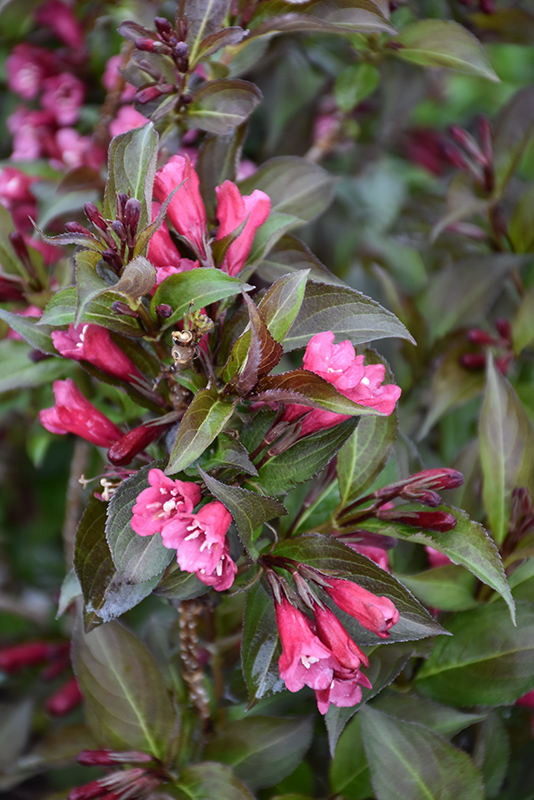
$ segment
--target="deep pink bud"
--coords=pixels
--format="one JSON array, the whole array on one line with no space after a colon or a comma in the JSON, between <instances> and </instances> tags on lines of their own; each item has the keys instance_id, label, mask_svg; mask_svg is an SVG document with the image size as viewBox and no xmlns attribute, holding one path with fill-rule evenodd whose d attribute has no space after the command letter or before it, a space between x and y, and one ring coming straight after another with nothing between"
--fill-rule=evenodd
<instances>
[{"instance_id":1,"label":"deep pink bud","mask_svg":"<svg viewBox=\"0 0 534 800\"><path fill-rule=\"evenodd\" d=\"M126 382L131 382L133 378L140 378L141 374L130 359L112 339L109 332L106 328L91 324L85 324L76 327L70 324L67 331L53 331L51 335L55 347L59 353L65 357L78 361L87 361L103 372Z\"/></svg>"},{"instance_id":2,"label":"deep pink bud","mask_svg":"<svg viewBox=\"0 0 534 800\"><path fill-rule=\"evenodd\" d=\"M510 322L504 318L498 318L495 322L495 326L498 332L503 339L507 342L511 340L512 334L512 330Z\"/></svg>"},{"instance_id":3,"label":"deep pink bud","mask_svg":"<svg viewBox=\"0 0 534 800\"><path fill-rule=\"evenodd\" d=\"M106 790L99 780L88 783L83 786L74 788L68 795L68 800L91 800L94 798L102 798Z\"/></svg>"},{"instance_id":4,"label":"deep pink bud","mask_svg":"<svg viewBox=\"0 0 534 800\"><path fill-rule=\"evenodd\" d=\"M107 223L98 209L95 204L91 202L87 202L84 206L84 212L91 223L101 230L106 231L108 227Z\"/></svg>"},{"instance_id":5,"label":"deep pink bud","mask_svg":"<svg viewBox=\"0 0 534 800\"><path fill-rule=\"evenodd\" d=\"M140 90L135 93L134 99L138 102L142 104L148 103L161 97L164 93L159 85L155 86L150 86Z\"/></svg>"},{"instance_id":6,"label":"deep pink bud","mask_svg":"<svg viewBox=\"0 0 534 800\"><path fill-rule=\"evenodd\" d=\"M73 677L68 681L53 695L49 697L45 705L47 712L53 716L64 716L68 714L82 702L83 698L79 686L75 677Z\"/></svg>"},{"instance_id":7,"label":"deep pink bud","mask_svg":"<svg viewBox=\"0 0 534 800\"><path fill-rule=\"evenodd\" d=\"M440 495L433 491L429 490L420 490L409 487L408 488L399 492L399 496L403 499L415 502L418 502L426 506L434 508L438 507L441 503L441 499Z\"/></svg>"},{"instance_id":8,"label":"deep pink bud","mask_svg":"<svg viewBox=\"0 0 534 800\"><path fill-rule=\"evenodd\" d=\"M7 647L0 650L0 670L7 673L12 674L17 672L24 667L36 665L40 664L46 661L54 654L56 647L48 643L42 642L29 642L23 644Z\"/></svg>"},{"instance_id":9,"label":"deep pink bud","mask_svg":"<svg viewBox=\"0 0 534 800\"><path fill-rule=\"evenodd\" d=\"M341 610L356 618L362 626L383 638L389 638L389 629L399 621L399 613L392 601L385 597L375 595L357 584L347 580L327 577L321 584L323 588Z\"/></svg>"},{"instance_id":10,"label":"deep pink bud","mask_svg":"<svg viewBox=\"0 0 534 800\"><path fill-rule=\"evenodd\" d=\"M478 121L479 136L480 138L482 150L488 161L491 164L493 156L492 137L492 132L490 123L487 117L481 116Z\"/></svg>"},{"instance_id":11,"label":"deep pink bud","mask_svg":"<svg viewBox=\"0 0 534 800\"><path fill-rule=\"evenodd\" d=\"M172 51L170 47L159 39L141 38L136 38L133 45L139 50L149 52L153 52L164 55L171 55Z\"/></svg>"},{"instance_id":12,"label":"deep pink bud","mask_svg":"<svg viewBox=\"0 0 534 800\"><path fill-rule=\"evenodd\" d=\"M52 433L60 434L73 433L99 446L108 448L123 436L123 432L83 396L72 379L61 381L55 381L53 387L56 400L55 406L41 411L39 417L41 424Z\"/></svg>"},{"instance_id":13,"label":"deep pink bud","mask_svg":"<svg viewBox=\"0 0 534 800\"><path fill-rule=\"evenodd\" d=\"M168 36L172 35L174 32L173 28L170 22L165 18L157 16L154 19L155 26L157 30L161 35Z\"/></svg>"},{"instance_id":14,"label":"deep pink bud","mask_svg":"<svg viewBox=\"0 0 534 800\"><path fill-rule=\"evenodd\" d=\"M471 370L481 370L485 368L486 362L486 357L484 354L474 353L466 353L461 356L460 361L461 365L466 369Z\"/></svg>"},{"instance_id":15,"label":"deep pink bud","mask_svg":"<svg viewBox=\"0 0 534 800\"><path fill-rule=\"evenodd\" d=\"M94 235L86 228L79 223L75 221L65 223L65 230L70 233L77 233L88 236L95 239Z\"/></svg>"},{"instance_id":16,"label":"deep pink bud","mask_svg":"<svg viewBox=\"0 0 534 800\"><path fill-rule=\"evenodd\" d=\"M455 517L448 513L437 511L427 512L406 510L408 511L404 511L402 506L392 509L380 509L376 512L376 516L381 520L398 522L404 524L424 529L445 532L454 528L457 523Z\"/></svg>"},{"instance_id":17,"label":"deep pink bud","mask_svg":"<svg viewBox=\"0 0 534 800\"><path fill-rule=\"evenodd\" d=\"M77 760L79 764L86 766L109 766L121 763L148 763L153 761L153 757L149 754L138 751L132 751L120 752L109 750L84 750L78 755Z\"/></svg>"},{"instance_id":18,"label":"deep pink bud","mask_svg":"<svg viewBox=\"0 0 534 800\"><path fill-rule=\"evenodd\" d=\"M108 459L114 466L122 466L131 462L135 456L144 450L147 446L158 438L167 426L155 425L142 425L133 429L126 434L108 450Z\"/></svg>"},{"instance_id":19,"label":"deep pink bud","mask_svg":"<svg viewBox=\"0 0 534 800\"><path fill-rule=\"evenodd\" d=\"M481 329L471 329L468 333L467 337L470 342L482 345L496 344L495 338L485 331Z\"/></svg>"},{"instance_id":20,"label":"deep pink bud","mask_svg":"<svg viewBox=\"0 0 534 800\"><path fill-rule=\"evenodd\" d=\"M479 163L485 166L487 163L487 159L481 151L477 143L468 132L458 126L451 126L450 132L454 139L465 149L467 153Z\"/></svg>"},{"instance_id":21,"label":"deep pink bud","mask_svg":"<svg viewBox=\"0 0 534 800\"><path fill-rule=\"evenodd\" d=\"M415 473L405 480L397 483L378 491L375 496L381 496L389 493L387 489L397 486L408 487L412 490L439 490L457 488L463 484L463 475L459 471L449 468L434 468Z\"/></svg>"},{"instance_id":22,"label":"deep pink bud","mask_svg":"<svg viewBox=\"0 0 534 800\"><path fill-rule=\"evenodd\" d=\"M326 607L322 608L317 603L314 607L314 617L317 633L320 639L331 651L339 663L341 667L348 669L359 669L361 665L368 668L369 662L367 657L356 644L332 611Z\"/></svg>"},{"instance_id":23,"label":"deep pink bud","mask_svg":"<svg viewBox=\"0 0 534 800\"><path fill-rule=\"evenodd\" d=\"M471 171L472 167L468 160L464 156L456 147L447 143L444 143L443 148L444 153L449 162L456 168L467 172Z\"/></svg>"}]
</instances>

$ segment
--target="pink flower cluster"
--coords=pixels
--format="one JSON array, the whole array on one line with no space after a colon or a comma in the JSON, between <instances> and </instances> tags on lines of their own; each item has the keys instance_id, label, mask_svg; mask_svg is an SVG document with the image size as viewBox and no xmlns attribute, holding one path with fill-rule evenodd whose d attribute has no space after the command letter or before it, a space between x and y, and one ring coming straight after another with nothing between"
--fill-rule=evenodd
<instances>
[{"instance_id":1,"label":"pink flower cluster","mask_svg":"<svg viewBox=\"0 0 534 800\"><path fill-rule=\"evenodd\" d=\"M232 586L238 568L230 556L228 541L226 535L233 517L220 501L209 502L194 513L193 509L201 501L201 489L196 483L170 479L160 469L151 469L148 474L149 487L140 493L133 508L132 529L142 537L160 533L165 547L176 550L178 564L183 571L195 573L199 580L220 592Z\"/></svg>"},{"instance_id":2,"label":"pink flower cluster","mask_svg":"<svg viewBox=\"0 0 534 800\"><path fill-rule=\"evenodd\" d=\"M167 216L177 233L186 240L197 257L197 263L181 258L169 235L168 228L163 224L151 239L148 255L155 267L180 272L202 263L209 266L208 245L209 237L206 213L199 186L199 179L188 157L177 155L172 157L156 174L154 186L154 198L162 204L174 189L179 186L168 207ZM227 250L222 267L224 271L233 276L237 274L245 264L256 232L269 216L271 199L263 191L255 190L250 196L242 196L234 183L226 180L216 191L218 203L217 216L220 224L216 237L217 242L232 233L244 223L243 229Z\"/></svg>"},{"instance_id":3,"label":"pink flower cluster","mask_svg":"<svg viewBox=\"0 0 534 800\"><path fill-rule=\"evenodd\" d=\"M277 625L282 645L282 654L279 660L280 675L289 691L295 692L307 686L315 691L320 714L325 714L331 703L338 707L352 707L362 700L362 687L371 688L371 684L360 668L369 666L368 660L330 609L316 602L313 608L314 622L283 597L275 605ZM399 620L399 614L393 603L387 598L378 596L347 580L330 578L326 581L325 590L340 609L354 617L366 628L376 633L382 638L387 638L389 629Z\"/></svg>"},{"instance_id":4,"label":"pink flower cluster","mask_svg":"<svg viewBox=\"0 0 534 800\"><path fill-rule=\"evenodd\" d=\"M382 385L385 375L385 367L381 364L364 366L364 355L356 356L353 345L347 340L334 344L335 334L331 331L317 334L310 339L303 358L304 368L318 375L330 383L342 394L358 404L373 408L385 415L391 414L401 393L401 388L394 384ZM314 409L301 405L288 405L282 418L283 422L292 422L304 417L300 431L300 436L305 436L338 424L350 417L333 412Z\"/></svg>"}]
</instances>

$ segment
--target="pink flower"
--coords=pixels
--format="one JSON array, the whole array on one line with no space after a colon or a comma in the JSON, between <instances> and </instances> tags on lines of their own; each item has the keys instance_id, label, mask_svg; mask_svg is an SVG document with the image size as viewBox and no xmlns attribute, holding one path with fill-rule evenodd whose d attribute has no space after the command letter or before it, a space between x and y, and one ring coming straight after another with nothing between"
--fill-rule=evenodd
<instances>
[{"instance_id":1,"label":"pink flower","mask_svg":"<svg viewBox=\"0 0 534 800\"><path fill-rule=\"evenodd\" d=\"M169 275L177 274L197 268L199 265L199 261L194 261L184 258L179 260L179 266L170 266L157 268L156 276L155 287L159 286Z\"/></svg>"},{"instance_id":2,"label":"pink flower","mask_svg":"<svg viewBox=\"0 0 534 800\"><path fill-rule=\"evenodd\" d=\"M105 151L88 136L83 136L74 128L66 127L58 130L50 147L47 152L52 165L60 169L64 167L71 169L86 166L98 171L105 161Z\"/></svg>"},{"instance_id":3,"label":"pink flower","mask_svg":"<svg viewBox=\"0 0 534 800\"><path fill-rule=\"evenodd\" d=\"M105 71L101 81L108 92L114 92L124 85L121 96L123 102L130 102L133 98L136 92L136 87L126 81L126 84L119 70L124 63L124 59L122 55L118 54L113 56L107 61Z\"/></svg>"},{"instance_id":4,"label":"pink flower","mask_svg":"<svg viewBox=\"0 0 534 800\"><path fill-rule=\"evenodd\" d=\"M84 39L82 30L80 24L74 15L71 7L60 0L48 0L44 4L37 8L35 12L35 18L38 23L51 29L66 45L74 50L84 50Z\"/></svg>"},{"instance_id":5,"label":"pink flower","mask_svg":"<svg viewBox=\"0 0 534 800\"><path fill-rule=\"evenodd\" d=\"M56 73L55 58L52 53L45 49L31 44L22 43L16 45L6 60L6 70L8 85L13 92L24 99L31 100L36 97L41 88L43 80Z\"/></svg>"},{"instance_id":6,"label":"pink flower","mask_svg":"<svg viewBox=\"0 0 534 800\"><path fill-rule=\"evenodd\" d=\"M47 149L54 140L55 123L54 116L49 111L31 110L20 105L7 119L7 127L13 138L13 151L11 155L11 160L32 160L40 157L47 152Z\"/></svg>"},{"instance_id":7,"label":"pink flower","mask_svg":"<svg viewBox=\"0 0 534 800\"><path fill-rule=\"evenodd\" d=\"M41 424L52 433L60 434L73 433L97 445L109 448L114 442L119 440L123 435L122 431L84 397L78 389L72 379L54 381L53 388L56 401L55 406L41 411L39 417Z\"/></svg>"},{"instance_id":8,"label":"pink flower","mask_svg":"<svg viewBox=\"0 0 534 800\"><path fill-rule=\"evenodd\" d=\"M195 574L204 583L211 586L219 592L231 587L238 569L230 556L226 534L232 520L231 515L220 501L214 501L205 505L195 514L189 514L174 518L163 525L162 534L163 544L170 549L177 549L177 560L181 570Z\"/></svg>"},{"instance_id":9,"label":"pink flower","mask_svg":"<svg viewBox=\"0 0 534 800\"><path fill-rule=\"evenodd\" d=\"M295 692L307 686L315 690L326 690L332 683L334 668L338 665L329 648L325 646L314 632L311 623L305 615L283 597L280 603L275 603L276 620L279 634L282 645L282 654L279 660L279 673L289 691Z\"/></svg>"},{"instance_id":10,"label":"pink flower","mask_svg":"<svg viewBox=\"0 0 534 800\"><path fill-rule=\"evenodd\" d=\"M199 255L205 259L206 253L207 225L206 214L199 188L199 180L189 158L185 158L181 156L172 156L166 164L156 172L154 187L154 198L163 203L174 188L182 184L171 200L167 214L176 231L182 236L192 243Z\"/></svg>"},{"instance_id":11,"label":"pink flower","mask_svg":"<svg viewBox=\"0 0 534 800\"><path fill-rule=\"evenodd\" d=\"M35 199L30 188L32 183L36 180L35 177L30 176L13 167L3 167L0 171L0 199L3 205L10 209L17 204L24 203L35 204Z\"/></svg>"},{"instance_id":12,"label":"pink flower","mask_svg":"<svg viewBox=\"0 0 534 800\"><path fill-rule=\"evenodd\" d=\"M330 650L342 668L349 670L358 670L362 663L366 668L370 665L367 657L356 644L332 611L327 607L322 607L316 603L314 607L314 616L317 633L320 639Z\"/></svg>"},{"instance_id":13,"label":"pink flower","mask_svg":"<svg viewBox=\"0 0 534 800\"><path fill-rule=\"evenodd\" d=\"M431 568L435 568L443 566L450 566L452 563L448 556L433 548L429 546L424 546L428 557L429 563Z\"/></svg>"},{"instance_id":14,"label":"pink flower","mask_svg":"<svg viewBox=\"0 0 534 800\"><path fill-rule=\"evenodd\" d=\"M164 525L176 518L180 519L184 516L191 513L195 505L199 504L201 497L200 487L196 483L170 479L159 469L151 469L148 474L148 481L151 487L144 490L138 495L136 503L133 508L132 529L141 536L152 535L157 532L161 533Z\"/></svg>"},{"instance_id":15,"label":"pink flower","mask_svg":"<svg viewBox=\"0 0 534 800\"><path fill-rule=\"evenodd\" d=\"M327 578L323 588L341 610L356 618L363 627L375 633L382 638L388 638L390 628L399 621L399 613L392 601L385 597L377 596L360 586L348 580L331 578Z\"/></svg>"},{"instance_id":16,"label":"pink flower","mask_svg":"<svg viewBox=\"0 0 534 800\"><path fill-rule=\"evenodd\" d=\"M361 702L362 696L362 685L366 688L372 688L371 684L366 676L356 670L345 675L340 671L335 671L332 682L326 689L316 691L316 696L319 712L324 715L328 710L330 704L340 707L352 707Z\"/></svg>"},{"instance_id":17,"label":"pink flower","mask_svg":"<svg viewBox=\"0 0 534 800\"><path fill-rule=\"evenodd\" d=\"M125 105L120 108L116 116L109 125L110 134L114 137L120 134L147 124L148 119L135 109L133 105Z\"/></svg>"},{"instance_id":18,"label":"pink flower","mask_svg":"<svg viewBox=\"0 0 534 800\"><path fill-rule=\"evenodd\" d=\"M243 267L248 256L256 232L269 216L271 204L269 196L260 190L255 190L250 196L241 196L239 190L235 184L228 180L215 189L218 201L217 214L220 224L216 239L218 240L233 232L246 220L244 229L233 243L229 247L225 257L224 266L225 271L232 276L236 275Z\"/></svg>"},{"instance_id":19,"label":"pink flower","mask_svg":"<svg viewBox=\"0 0 534 800\"><path fill-rule=\"evenodd\" d=\"M87 361L103 372L130 383L133 377L142 377L133 363L113 341L107 329L93 324L87 324L76 327L70 324L67 331L54 331L51 335L55 347L62 356L78 361Z\"/></svg>"},{"instance_id":20,"label":"pink flower","mask_svg":"<svg viewBox=\"0 0 534 800\"><path fill-rule=\"evenodd\" d=\"M41 104L43 108L50 111L59 125L71 125L77 121L79 114L79 109L84 100L85 90L83 83L70 73L64 72L43 81L43 93L41 99Z\"/></svg>"}]
</instances>

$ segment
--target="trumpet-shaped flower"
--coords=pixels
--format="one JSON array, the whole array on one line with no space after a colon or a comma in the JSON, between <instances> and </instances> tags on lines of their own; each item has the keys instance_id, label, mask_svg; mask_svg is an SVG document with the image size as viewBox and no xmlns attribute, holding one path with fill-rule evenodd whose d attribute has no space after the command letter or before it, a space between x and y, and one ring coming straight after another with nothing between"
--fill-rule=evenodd
<instances>
[{"instance_id":1,"label":"trumpet-shaped flower","mask_svg":"<svg viewBox=\"0 0 534 800\"><path fill-rule=\"evenodd\" d=\"M123 432L83 396L72 379L54 381L53 388L56 401L55 406L41 411L39 417L41 424L52 433L61 434L73 433L97 445L109 448L112 444L122 438Z\"/></svg>"},{"instance_id":2,"label":"trumpet-shaped flower","mask_svg":"<svg viewBox=\"0 0 534 800\"><path fill-rule=\"evenodd\" d=\"M399 613L392 601L385 597L376 595L355 583L344 579L328 578L323 588L339 608L357 619L362 626L383 638L389 638L389 629L399 621Z\"/></svg>"},{"instance_id":3,"label":"trumpet-shaped flower","mask_svg":"<svg viewBox=\"0 0 534 800\"><path fill-rule=\"evenodd\" d=\"M196 483L170 479L159 469L151 469L148 474L149 487L140 493L132 510L133 516L131 523L132 529L141 536L152 535L157 532L161 533L164 525L168 524L171 520L180 519L193 511L194 506L200 502L201 496L200 487Z\"/></svg>"},{"instance_id":4,"label":"trumpet-shaped flower","mask_svg":"<svg viewBox=\"0 0 534 800\"><path fill-rule=\"evenodd\" d=\"M131 381L132 377L141 377L139 372L132 362L112 339L107 329L93 324L86 324L77 326L69 325L68 331L53 331L51 335L55 347L62 356L78 361L86 361L92 364L104 373L114 376L124 381Z\"/></svg>"}]
</instances>

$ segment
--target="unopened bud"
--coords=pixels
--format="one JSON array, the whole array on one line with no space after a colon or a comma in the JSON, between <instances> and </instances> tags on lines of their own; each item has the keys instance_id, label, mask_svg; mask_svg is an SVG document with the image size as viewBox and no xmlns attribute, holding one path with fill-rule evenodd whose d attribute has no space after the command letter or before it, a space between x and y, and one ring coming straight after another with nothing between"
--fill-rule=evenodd
<instances>
[{"instance_id":1,"label":"unopened bud","mask_svg":"<svg viewBox=\"0 0 534 800\"><path fill-rule=\"evenodd\" d=\"M119 275L123 267L123 263L122 260L116 251L111 249L107 249L102 252L102 259Z\"/></svg>"},{"instance_id":2,"label":"unopened bud","mask_svg":"<svg viewBox=\"0 0 534 800\"><path fill-rule=\"evenodd\" d=\"M137 38L134 42L135 47L139 50L148 52L152 52L163 55L171 55L172 51L170 47L159 39L141 38Z\"/></svg>"},{"instance_id":3,"label":"unopened bud","mask_svg":"<svg viewBox=\"0 0 534 800\"><path fill-rule=\"evenodd\" d=\"M111 227L114 232L117 236L121 242L125 242L127 237L126 230L124 225L121 221L116 219L111 223Z\"/></svg>"},{"instance_id":4,"label":"unopened bud","mask_svg":"<svg viewBox=\"0 0 534 800\"><path fill-rule=\"evenodd\" d=\"M54 653L56 649L53 645L43 642L28 642L28 643L7 647L0 650L0 670L9 674L13 674L26 667L40 664L48 660Z\"/></svg>"},{"instance_id":5,"label":"unopened bud","mask_svg":"<svg viewBox=\"0 0 534 800\"><path fill-rule=\"evenodd\" d=\"M471 370L481 370L485 368L486 362L486 356L482 354L474 353L466 353L461 356L460 361L461 365L466 369Z\"/></svg>"},{"instance_id":6,"label":"unopened bud","mask_svg":"<svg viewBox=\"0 0 534 800\"><path fill-rule=\"evenodd\" d=\"M411 491L440 490L456 488L463 484L463 475L459 471L449 468L434 468L418 472L399 482L385 486L375 492L375 497L390 497L401 491L408 489Z\"/></svg>"},{"instance_id":7,"label":"unopened bud","mask_svg":"<svg viewBox=\"0 0 534 800\"><path fill-rule=\"evenodd\" d=\"M94 798L102 798L105 789L102 785L100 781L94 781L76 788L72 789L68 796L68 800L91 800Z\"/></svg>"},{"instance_id":8,"label":"unopened bud","mask_svg":"<svg viewBox=\"0 0 534 800\"><path fill-rule=\"evenodd\" d=\"M74 221L65 223L65 230L70 233L80 234L88 236L94 239L94 236L89 230L79 223Z\"/></svg>"},{"instance_id":9,"label":"unopened bud","mask_svg":"<svg viewBox=\"0 0 534 800\"><path fill-rule=\"evenodd\" d=\"M491 163L493 158L492 135L491 126L487 117L481 116L478 121L478 128L482 151L487 159L488 163Z\"/></svg>"},{"instance_id":10,"label":"unopened bud","mask_svg":"<svg viewBox=\"0 0 534 800\"><path fill-rule=\"evenodd\" d=\"M166 18L160 17L155 17L154 20L155 26L158 32L165 37L172 35L174 31L170 22Z\"/></svg>"},{"instance_id":11,"label":"unopened bud","mask_svg":"<svg viewBox=\"0 0 534 800\"><path fill-rule=\"evenodd\" d=\"M128 195L123 192L117 192L115 197L116 209L116 218L122 220L124 215L125 207L128 200Z\"/></svg>"},{"instance_id":12,"label":"unopened bud","mask_svg":"<svg viewBox=\"0 0 534 800\"><path fill-rule=\"evenodd\" d=\"M139 313L132 309L125 303L121 301L114 301L111 306L111 310L120 315L133 317L134 318L139 318Z\"/></svg>"},{"instance_id":13,"label":"unopened bud","mask_svg":"<svg viewBox=\"0 0 534 800\"><path fill-rule=\"evenodd\" d=\"M380 519L386 521L392 521L423 529L441 532L445 532L454 528L457 523L455 517L448 513L437 511L428 512L404 510L400 507L392 509L377 509L376 516Z\"/></svg>"},{"instance_id":14,"label":"unopened bud","mask_svg":"<svg viewBox=\"0 0 534 800\"><path fill-rule=\"evenodd\" d=\"M124 216L124 223L131 236L135 236L137 231L141 214L141 203L135 198L131 198L125 203Z\"/></svg>"},{"instance_id":15,"label":"unopened bud","mask_svg":"<svg viewBox=\"0 0 534 800\"><path fill-rule=\"evenodd\" d=\"M78 763L84 766L109 766L122 763L148 763L153 761L153 757L149 754L138 751L134 751L118 752L110 750L85 750L80 753L77 758Z\"/></svg>"},{"instance_id":16,"label":"unopened bud","mask_svg":"<svg viewBox=\"0 0 534 800\"><path fill-rule=\"evenodd\" d=\"M505 355L500 357L495 360L495 364L497 368L501 373L501 374L506 375L513 359L513 353L510 352Z\"/></svg>"},{"instance_id":17,"label":"unopened bud","mask_svg":"<svg viewBox=\"0 0 534 800\"><path fill-rule=\"evenodd\" d=\"M426 506L435 508L441 504L441 496L434 491L430 490L419 490L410 488L399 492L399 497L406 500L420 503Z\"/></svg>"},{"instance_id":18,"label":"unopened bud","mask_svg":"<svg viewBox=\"0 0 534 800\"><path fill-rule=\"evenodd\" d=\"M511 501L511 516L515 521L523 517L532 514L533 511L531 494L526 487L522 487L513 490Z\"/></svg>"},{"instance_id":19,"label":"unopened bud","mask_svg":"<svg viewBox=\"0 0 534 800\"><path fill-rule=\"evenodd\" d=\"M168 318L172 316L173 311L172 307L168 304L160 304L155 307L156 314L163 318Z\"/></svg>"},{"instance_id":20,"label":"unopened bud","mask_svg":"<svg viewBox=\"0 0 534 800\"><path fill-rule=\"evenodd\" d=\"M446 226L446 231L467 237L475 241L486 241L488 237L487 232L479 226L471 223L463 222L454 222Z\"/></svg>"},{"instance_id":21,"label":"unopened bud","mask_svg":"<svg viewBox=\"0 0 534 800\"><path fill-rule=\"evenodd\" d=\"M467 153L479 163L484 166L488 164L486 156L481 151L477 143L468 132L458 126L451 126L450 132L454 139L464 148Z\"/></svg>"},{"instance_id":22,"label":"unopened bud","mask_svg":"<svg viewBox=\"0 0 534 800\"><path fill-rule=\"evenodd\" d=\"M510 322L504 318L498 318L495 322L495 326L498 332L503 339L508 342L512 339L512 330Z\"/></svg>"},{"instance_id":23,"label":"unopened bud","mask_svg":"<svg viewBox=\"0 0 534 800\"><path fill-rule=\"evenodd\" d=\"M38 363L52 357L50 354L44 353L41 351L34 349L28 351L27 358L33 363Z\"/></svg>"},{"instance_id":24,"label":"unopened bud","mask_svg":"<svg viewBox=\"0 0 534 800\"><path fill-rule=\"evenodd\" d=\"M473 343L481 345L493 345L497 343L494 337L485 331L481 329L471 329L467 335L468 340Z\"/></svg>"},{"instance_id":25,"label":"unopened bud","mask_svg":"<svg viewBox=\"0 0 534 800\"><path fill-rule=\"evenodd\" d=\"M73 677L66 683L53 695L48 699L45 705L47 712L53 716L64 716L69 713L81 703L83 699L79 686L75 677Z\"/></svg>"},{"instance_id":26,"label":"unopened bud","mask_svg":"<svg viewBox=\"0 0 534 800\"><path fill-rule=\"evenodd\" d=\"M158 98L163 94L158 85L154 85L140 90L135 94L134 98L138 103L144 104L154 100Z\"/></svg>"},{"instance_id":27,"label":"unopened bud","mask_svg":"<svg viewBox=\"0 0 534 800\"><path fill-rule=\"evenodd\" d=\"M13 276L1 275L0 278L0 302L17 301L23 300L24 298L21 278Z\"/></svg>"},{"instance_id":28,"label":"unopened bud","mask_svg":"<svg viewBox=\"0 0 534 800\"><path fill-rule=\"evenodd\" d=\"M106 232L108 225L101 213L96 206L96 205L91 202L87 202L84 206L84 212L91 223L101 230Z\"/></svg>"},{"instance_id":29,"label":"unopened bud","mask_svg":"<svg viewBox=\"0 0 534 800\"><path fill-rule=\"evenodd\" d=\"M189 64L189 50L188 45L184 42L178 42L173 49L173 57L176 65L179 71L183 73L187 72Z\"/></svg>"},{"instance_id":30,"label":"unopened bud","mask_svg":"<svg viewBox=\"0 0 534 800\"><path fill-rule=\"evenodd\" d=\"M115 466L122 466L131 462L135 456L141 452L163 432L165 426L153 425L142 425L133 429L111 446L108 451L108 460Z\"/></svg>"},{"instance_id":31,"label":"unopened bud","mask_svg":"<svg viewBox=\"0 0 534 800\"><path fill-rule=\"evenodd\" d=\"M49 681L53 680L66 670L70 664L70 658L66 656L52 663L41 672L40 677L42 681Z\"/></svg>"},{"instance_id":32,"label":"unopened bud","mask_svg":"<svg viewBox=\"0 0 534 800\"><path fill-rule=\"evenodd\" d=\"M494 0L479 0L479 7L481 12L487 15L492 15L496 12L496 8Z\"/></svg>"}]
</instances>

